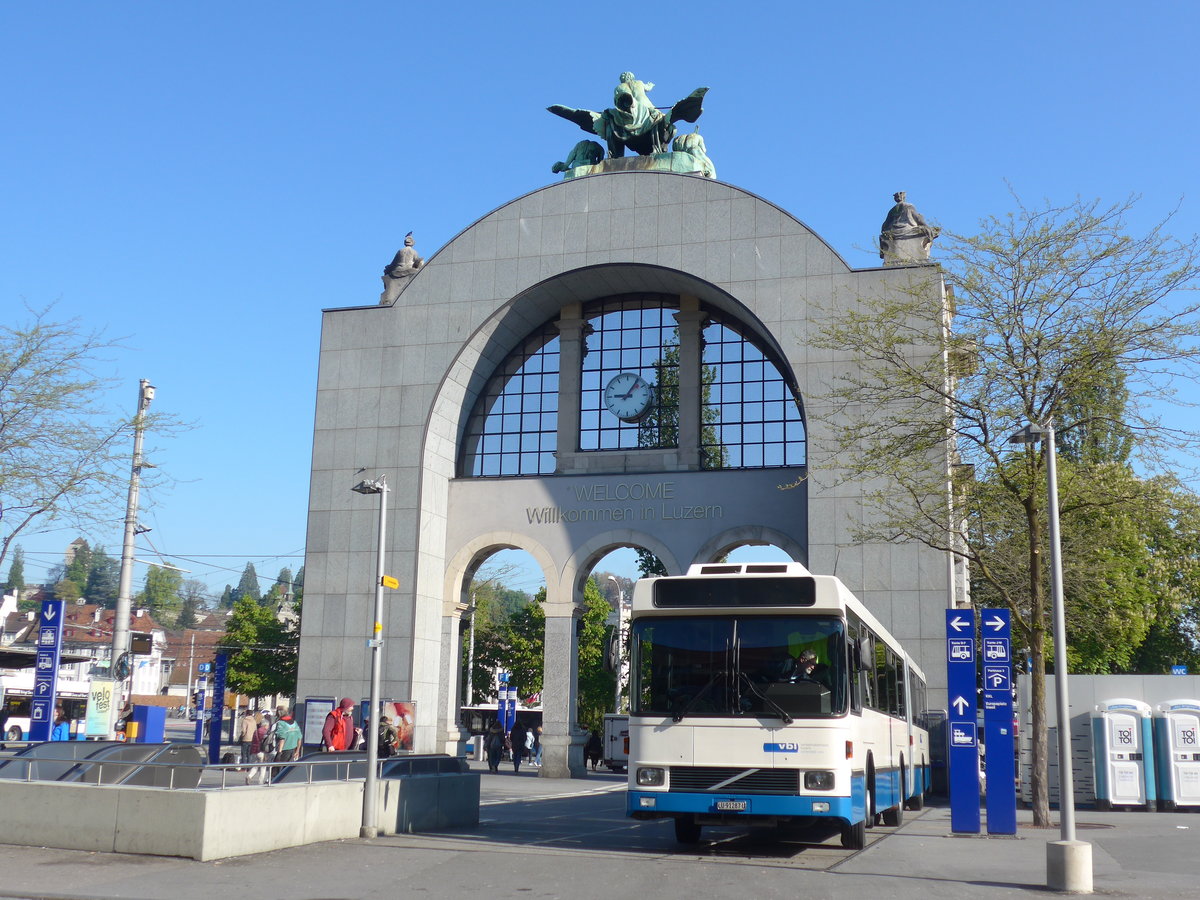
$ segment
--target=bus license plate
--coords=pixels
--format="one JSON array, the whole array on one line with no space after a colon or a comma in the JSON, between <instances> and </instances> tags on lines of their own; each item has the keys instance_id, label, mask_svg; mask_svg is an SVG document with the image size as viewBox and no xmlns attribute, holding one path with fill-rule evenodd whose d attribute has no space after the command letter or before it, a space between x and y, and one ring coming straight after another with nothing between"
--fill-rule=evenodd
<instances>
[{"instance_id":1,"label":"bus license plate","mask_svg":"<svg viewBox=\"0 0 1200 900\"><path fill-rule=\"evenodd\" d=\"M723 800L716 802L715 807L717 811L725 812L728 811L745 811L747 808L747 800Z\"/></svg>"}]
</instances>

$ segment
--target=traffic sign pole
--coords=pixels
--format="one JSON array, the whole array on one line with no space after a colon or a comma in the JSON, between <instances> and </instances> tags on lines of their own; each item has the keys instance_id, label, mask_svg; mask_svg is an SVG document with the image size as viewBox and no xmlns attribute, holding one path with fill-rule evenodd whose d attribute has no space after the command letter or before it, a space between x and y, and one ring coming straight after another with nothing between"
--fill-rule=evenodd
<instances>
[{"instance_id":1,"label":"traffic sign pole","mask_svg":"<svg viewBox=\"0 0 1200 900\"><path fill-rule=\"evenodd\" d=\"M223 715L228 657L227 653L218 653L215 658L211 716L209 720L209 764L216 764L220 761L221 737L221 728Z\"/></svg>"},{"instance_id":2,"label":"traffic sign pole","mask_svg":"<svg viewBox=\"0 0 1200 900\"><path fill-rule=\"evenodd\" d=\"M948 609L946 615L948 706L948 751L951 816L951 831L961 833L979 833L980 827L975 640L975 620L973 610Z\"/></svg>"},{"instance_id":3,"label":"traffic sign pole","mask_svg":"<svg viewBox=\"0 0 1200 900\"><path fill-rule=\"evenodd\" d=\"M1013 718L1011 637L1011 611L1007 609L982 609L980 623L983 655L984 716L987 786L986 799L988 834L1016 834L1015 748Z\"/></svg>"},{"instance_id":4,"label":"traffic sign pole","mask_svg":"<svg viewBox=\"0 0 1200 900\"><path fill-rule=\"evenodd\" d=\"M29 738L31 742L49 741L53 730L58 670L60 661L64 603L60 600L43 600L41 606L38 631L33 698L31 702Z\"/></svg>"}]
</instances>

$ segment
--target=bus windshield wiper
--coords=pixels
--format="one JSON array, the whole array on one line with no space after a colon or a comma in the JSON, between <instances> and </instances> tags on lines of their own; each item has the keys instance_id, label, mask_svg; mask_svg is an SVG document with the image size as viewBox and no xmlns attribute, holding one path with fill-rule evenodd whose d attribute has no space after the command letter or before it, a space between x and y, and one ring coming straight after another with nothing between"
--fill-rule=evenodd
<instances>
[{"instance_id":1,"label":"bus windshield wiper","mask_svg":"<svg viewBox=\"0 0 1200 900\"><path fill-rule=\"evenodd\" d=\"M760 691L751 678L745 673L739 670L738 673L739 678L745 685L750 693L762 701L765 706L780 717L784 724L791 724L794 720L792 716L781 706L775 701Z\"/></svg>"},{"instance_id":2,"label":"bus windshield wiper","mask_svg":"<svg viewBox=\"0 0 1200 900\"><path fill-rule=\"evenodd\" d=\"M714 673L708 681L683 707L673 714L672 718L673 722L678 723L690 712L701 699L705 697L720 677L726 674L726 670L721 669L714 672Z\"/></svg>"}]
</instances>

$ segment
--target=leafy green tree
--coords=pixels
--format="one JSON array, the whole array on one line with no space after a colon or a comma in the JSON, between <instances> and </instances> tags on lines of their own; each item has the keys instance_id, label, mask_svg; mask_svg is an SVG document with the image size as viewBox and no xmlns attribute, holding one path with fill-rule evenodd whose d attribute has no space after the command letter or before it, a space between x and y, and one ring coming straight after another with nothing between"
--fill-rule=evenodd
<instances>
[{"instance_id":1,"label":"leafy green tree","mask_svg":"<svg viewBox=\"0 0 1200 900\"><path fill-rule=\"evenodd\" d=\"M187 579L182 582L181 591L181 602L179 614L174 624L175 629L183 630L195 627L198 620L198 614L207 604L209 597L207 585L197 579Z\"/></svg>"},{"instance_id":2,"label":"leafy green tree","mask_svg":"<svg viewBox=\"0 0 1200 900\"><path fill-rule=\"evenodd\" d=\"M55 598L69 604L73 603L81 597L81 591L79 585L68 579L62 579L54 585L54 592Z\"/></svg>"},{"instance_id":3,"label":"leafy green tree","mask_svg":"<svg viewBox=\"0 0 1200 900\"><path fill-rule=\"evenodd\" d=\"M108 555L104 548L99 545L92 550L90 567L88 573L84 594L89 601L100 604L106 608L115 608L119 587L120 561Z\"/></svg>"},{"instance_id":4,"label":"leafy green tree","mask_svg":"<svg viewBox=\"0 0 1200 900\"><path fill-rule=\"evenodd\" d=\"M284 567L280 571L274 582L260 601L263 606L277 609L291 597L293 592L293 577L291 571L288 567Z\"/></svg>"},{"instance_id":5,"label":"leafy green tree","mask_svg":"<svg viewBox=\"0 0 1200 900\"><path fill-rule=\"evenodd\" d=\"M649 550L640 547L635 548L637 557L637 567L641 577L667 576L669 574L661 560Z\"/></svg>"},{"instance_id":6,"label":"leafy green tree","mask_svg":"<svg viewBox=\"0 0 1200 900\"><path fill-rule=\"evenodd\" d=\"M1195 381L1200 371L1200 306L1179 296L1200 277L1197 237L1179 243L1165 234L1163 221L1143 234L1130 234L1125 221L1133 199L1106 206L1095 200L1017 209L1006 216L986 218L975 236L944 231L937 251L953 299L942 306L936 268L910 270L911 290L860 298L852 312L835 314L812 343L862 365L854 376L841 379L825 398L833 427L823 447L849 480L882 486L863 495L870 512L856 536L861 540L899 543L913 541L968 559L975 584L988 583L994 599L1014 612L1014 645L1023 645L1031 660L1034 823L1049 824L1048 763L1045 688L1050 616L1046 563L1045 446L1013 450L1006 439L1028 423L1052 421L1069 452L1085 462L1120 450L1095 439L1097 430L1118 438L1102 400L1124 409L1121 424L1136 440L1135 454L1149 464L1163 451L1186 448L1195 438L1165 429L1148 401L1170 400L1169 383ZM1078 494L1061 493L1063 510L1078 515L1121 499L1083 491L1087 478L1080 478ZM968 478L960 467L948 472L946 462L971 464L977 478ZM1119 526L1118 543L1128 551L1131 537ZM947 511L947 483L953 484L954 513ZM1095 556L1094 571L1113 571ZM1109 378L1115 368L1124 379Z\"/></svg>"},{"instance_id":7,"label":"leafy green tree","mask_svg":"<svg viewBox=\"0 0 1200 900\"><path fill-rule=\"evenodd\" d=\"M616 682L614 676L605 666L605 651L612 628L606 624L612 610L594 576L586 581L584 587L585 610L582 616L578 640L578 710L577 719L580 725L590 730L602 730L604 714L612 709Z\"/></svg>"},{"instance_id":8,"label":"leafy green tree","mask_svg":"<svg viewBox=\"0 0 1200 900\"><path fill-rule=\"evenodd\" d=\"M134 420L104 407L111 381L96 374L105 354L117 345L98 331L88 330L79 320L53 321L49 309L27 310L29 316L20 323L0 326L0 511L0 567L22 532L35 524L44 530L71 525L81 528L110 521L115 509L123 508L129 473L129 442ZM160 433L170 426L162 416L147 416L146 428Z\"/></svg>"},{"instance_id":9,"label":"leafy green tree","mask_svg":"<svg viewBox=\"0 0 1200 900\"><path fill-rule=\"evenodd\" d=\"M14 549L7 579L4 587L5 593L19 593L25 589L24 564L24 552L21 546L17 545Z\"/></svg>"},{"instance_id":10,"label":"leafy green tree","mask_svg":"<svg viewBox=\"0 0 1200 900\"><path fill-rule=\"evenodd\" d=\"M231 595L235 605L237 600L243 597L249 597L256 602L261 602L262 594L255 568L252 562L248 562L243 571L238 586L234 589Z\"/></svg>"},{"instance_id":11,"label":"leafy green tree","mask_svg":"<svg viewBox=\"0 0 1200 900\"><path fill-rule=\"evenodd\" d=\"M64 578L73 582L79 587L81 592L86 586L89 573L91 569L93 553L88 542L84 541L76 548L72 561L65 567Z\"/></svg>"},{"instance_id":12,"label":"leafy green tree","mask_svg":"<svg viewBox=\"0 0 1200 900\"><path fill-rule=\"evenodd\" d=\"M149 565L143 589L136 597L137 604L148 609L153 617L160 622L173 622L177 619L182 603L182 576L178 569Z\"/></svg>"},{"instance_id":13,"label":"leafy green tree","mask_svg":"<svg viewBox=\"0 0 1200 900\"><path fill-rule=\"evenodd\" d=\"M274 694L291 695L295 693L299 636L299 626L279 621L273 611L262 607L253 597L243 596L235 602L232 614L226 624L226 632L218 648L228 654L227 686L234 691L257 697Z\"/></svg>"},{"instance_id":14,"label":"leafy green tree","mask_svg":"<svg viewBox=\"0 0 1200 900\"><path fill-rule=\"evenodd\" d=\"M231 585L226 584L218 604L218 608L223 609L232 609L235 601L234 590Z\"/></svg>"},{"instance_id":15,"label":"leafy green tree","mask_svg":"<svg viewBox=\"0 0 1200 900\"><path fill-rule=\"evenodd\" d=\"M500 620L494 627L481 629L477 623L474 680L477 692L491 693L491 673L497 669L511 672L510 683L516 687L520 698L528 697L542 690L543 680L545 615L541 605L545 599L544 586L533 600L524 595L524 602L514 608L505 603L496 603L491 614L500 616ZM501 588L496 592L500 597L511 598L513 592Z\"/></svg>"}]
</instances>

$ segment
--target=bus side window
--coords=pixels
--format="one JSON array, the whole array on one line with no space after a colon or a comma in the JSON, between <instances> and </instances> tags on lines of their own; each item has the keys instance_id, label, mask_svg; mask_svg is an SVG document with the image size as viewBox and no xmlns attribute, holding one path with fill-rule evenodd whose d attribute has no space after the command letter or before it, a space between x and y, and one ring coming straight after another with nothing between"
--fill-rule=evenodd
<instances>
[{"instance_id":1,"label":"bus side window","mask_svg":"<svg viewBox=\"0 0 1200 900\"><path fill-rule=\"evenodd\" d=\"M859 624L855 619L848 619L846 640L849 653L848 658L850 664L847 668L850 691L850 704L853 712L861 712L863 703L862 694L861 662L857 656L860 633Z\"/></svg>"}]
</instances>

